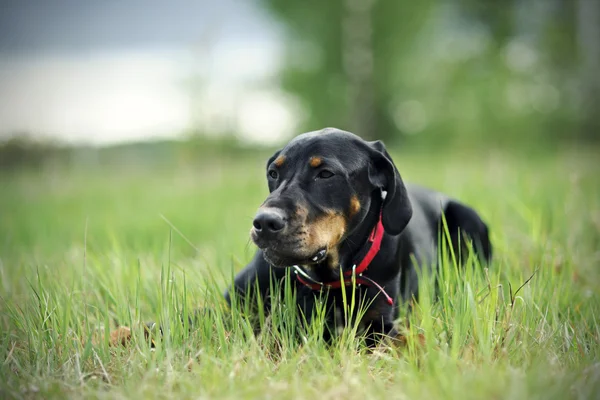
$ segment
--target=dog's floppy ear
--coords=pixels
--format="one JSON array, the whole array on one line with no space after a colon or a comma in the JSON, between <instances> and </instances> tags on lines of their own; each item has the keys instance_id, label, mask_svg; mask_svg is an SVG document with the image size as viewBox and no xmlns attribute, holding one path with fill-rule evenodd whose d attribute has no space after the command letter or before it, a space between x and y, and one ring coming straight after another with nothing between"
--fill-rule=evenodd
<instances>
[{"instance_id":1,"label":"dog's floppy ear","mask_svg":"<svg viewBox=\"0 0 600 400\"><path fill-rule=\"evenodd\" d=\"M370 182L375 186L386 192L382 210L382 220L385 230L392 235L400 234L404 229L410 220L413 212L406 188L397 169L394 164L384 145L380 140L373 142L369 142L370 154L370 161L368 174Z\"/></svg>"}]
</instances>

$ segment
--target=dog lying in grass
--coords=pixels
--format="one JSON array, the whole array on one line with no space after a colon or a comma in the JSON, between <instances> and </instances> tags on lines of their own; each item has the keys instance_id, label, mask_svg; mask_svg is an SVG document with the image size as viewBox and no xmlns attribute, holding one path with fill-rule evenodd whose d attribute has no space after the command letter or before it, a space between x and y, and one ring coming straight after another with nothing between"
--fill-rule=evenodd
<instances>
[{"instance_id":1,"label":"dog lying in grass","mask_svg":"<svg viewBox=\"0 0 600 400\"><path fill-rule=\"evenodd\" d=\"M317 304L325 310L323 339L327 341L351 324L358 323L364 333L368 347L375 345L380 338L399 336L394 322L399 316L400 306L418 296L418 267L437 269L440 249L447 246L461 263L471 252L483 262L491 260L492 250L487 226L473 209L436 191L404 183L392 159L381 141L368 142L351 133L332 128L298 135L268 160L266 170L269 194L258 210L251 227L251 237L258 249L252 260L236 277L224 296L231 308L246 301L255 304L253 311L269 315L272 300L283 297L283 287L291 288L297 308L307 325L312 322ZM128 328L122 327L110 336L113 343L125 343L131 335ZM348 299L350 295L358 301L352 311L348 314Z\"/></svg>"}]
</instances>

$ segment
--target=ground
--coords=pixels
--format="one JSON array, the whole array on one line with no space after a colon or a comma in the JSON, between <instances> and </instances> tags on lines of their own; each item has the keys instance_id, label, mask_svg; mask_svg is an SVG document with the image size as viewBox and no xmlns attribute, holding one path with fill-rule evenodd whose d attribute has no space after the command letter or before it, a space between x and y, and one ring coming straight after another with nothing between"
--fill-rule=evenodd
<instances>
[{"instance_id":1,"label":"ground","mask_svg":"<svg viewBox=\"0 0 600 400\"><path fill-rule=\"evenodd\" d=\"M255 337L245 316L225 309L219 296L236 271L242 268L255 251L248 234L254 212L266 194L264 166L267 154L212 154L154 163L78 162L77 166L0 172L0 397L38 398L90 397L95 398L379 398L543 399L592 398L600 392L600 182L594 149L575 149L558 152L460 151L441 157L423 152L393 152L405 180L426 184L457 197L478 209L489 224L496 254L488 270L473 264L460 272L446 262L438 296L434 301L432 284L423 280L421 299L410 317L407 345L383 346L370 353L350 331L328 348L318 340L318 328L307 333L301 345L289 337L289 308L279 306L261 335ZM151 320L162 323L166 333L153 350L144 339L140 323ZM119 324L133 327L134 337L126 346L109 346L108 332ZM207 304L215 310L189 331L178 323L181 316ZM414 340L420 333L426 343Z\"/></svg>"}]
</instances>

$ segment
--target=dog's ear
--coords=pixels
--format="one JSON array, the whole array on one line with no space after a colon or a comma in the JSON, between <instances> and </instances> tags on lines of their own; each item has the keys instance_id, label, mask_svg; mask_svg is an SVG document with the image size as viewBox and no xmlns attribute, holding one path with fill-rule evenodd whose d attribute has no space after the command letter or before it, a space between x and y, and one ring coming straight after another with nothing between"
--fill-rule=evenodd
<instances>
[{"instance_id":1,"label":"dog's ear","mask_svg":"<svg viewBox=\"0 0 600 400\"><path fill-rule=\"evenodd\" d=\"M373 142L369 142L370 153L370 161L368 173L371 184L380 189L386 193L382 209L382 220L385 230L392 235L400 234L404 229L410 220L413 212L406 188L397 169L394 164L384 145L380 140Z\"/></svg>"}]
</instances>

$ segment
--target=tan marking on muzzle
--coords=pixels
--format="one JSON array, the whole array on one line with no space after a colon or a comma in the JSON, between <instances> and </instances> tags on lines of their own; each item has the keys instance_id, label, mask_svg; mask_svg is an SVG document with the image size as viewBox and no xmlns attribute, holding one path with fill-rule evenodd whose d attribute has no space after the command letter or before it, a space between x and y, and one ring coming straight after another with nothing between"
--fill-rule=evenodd
<instances>
[{"instance_id":1,"label":"tan marking on muzzle","mask_svg":"<svg viewBox=\"0 0 600 400\"><path fill-rule=\"evenodd\" d=\"M286 159L286 157L282 155L280 155L275 159L274 164L275 166L280 167L283 165Z\"/></svg>"},{"instance_id":2,"label":"tan marking on muzzle","mask_svg":"<svg viewBox=\"0 0 600 400\"><path fill-rule=\"evenodd\" d=\"M347 222L343 215L336 212L329 212L311 223L308 227L308 234L307 247L313 251L317 251L321 248L326 247L329 255L329 266L332 268L337 268L339 262L338 247L345 233Z\"/></svg>"},{"instance_id":3,"label":"tan marking on muzzle","mask_svg":"<svg viewBox=\"0 0 600 400\"><path fill-rule=\"evenodd\" d=\"M360 202L357 196L353 194L350 200L349 214L350 218L356 215L360 210L361 206Z\"/></svg>"},{"instance_id":4,"label":"tan marking on muzzle","mask_svg":"<svg viewBox=\"0 0 600 400\"><path fill-rule=\"evenodd\" d=\"M309 159L309 165L314 168L315 168L321 165L322 163L322 159L319 157L314 156Z\"/></svg>"}]
</instances>

